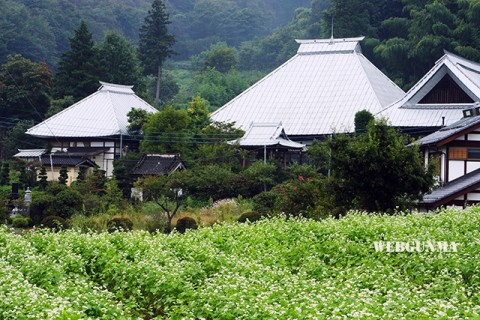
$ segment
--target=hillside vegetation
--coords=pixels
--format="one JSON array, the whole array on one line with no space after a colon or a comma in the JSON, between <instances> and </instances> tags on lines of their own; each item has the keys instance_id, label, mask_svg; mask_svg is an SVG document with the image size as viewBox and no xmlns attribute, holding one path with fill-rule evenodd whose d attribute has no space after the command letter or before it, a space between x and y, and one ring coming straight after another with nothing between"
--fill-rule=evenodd
<instances>
[{"instance_id":1,"label":"hillside vegetation","mask_svg":"<svg viewBox=\"0 0 480 320\"><path fill-rule=\"evenodd\" d=\"M446 210L437 214L378 216L354 212L339 220L329 219L319 222L309 220L276 218L251 224L225 224L180 234L150 234L145 232L85 234L72 230L55 233L43 230L36 230L20 235L12 234L5 226L0 229L0 266L2 273L0 280L0 313L3 319L76 319L90 317L107 319L144 318L268 319L316 319L375 318L387 319L478 318L480 314L480 264L478 260L480 213L478 207L464 211ZM375 241L445 241L458 243L458 252L400 252L396 253L376 252L374 246Z\"/></svg>"}]
</instances>

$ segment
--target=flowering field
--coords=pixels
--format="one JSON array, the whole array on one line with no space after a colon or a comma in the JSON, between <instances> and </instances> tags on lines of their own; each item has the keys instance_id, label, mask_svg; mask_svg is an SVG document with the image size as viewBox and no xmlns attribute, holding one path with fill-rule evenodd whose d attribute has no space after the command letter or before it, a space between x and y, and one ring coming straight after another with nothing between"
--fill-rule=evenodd
<instances>
[{"instance_id":1,"label":"flowering field","mask_svg":"<svg viewBox=\"0 0 480 320\"><path fill-rule=\"evenodd\" d=\"M380 318L384 319L479 318L480 311L480 209L473 208L468 211L446 211L436 215L374 216L353 213L340 220L313 221L275 218L252 224L218 225L185 234L153 235L142 232L103 234L83 234L70 230L58 233L41 230L22 235L11 234L6 228L0 228L0 319L68 319L93 318L116 319L189 318L224 319L313 319ZM374 241L416 241L454 241L459 244L457 252L401 252L397 253L375 252Z\"/></svg>"}]
</instances>

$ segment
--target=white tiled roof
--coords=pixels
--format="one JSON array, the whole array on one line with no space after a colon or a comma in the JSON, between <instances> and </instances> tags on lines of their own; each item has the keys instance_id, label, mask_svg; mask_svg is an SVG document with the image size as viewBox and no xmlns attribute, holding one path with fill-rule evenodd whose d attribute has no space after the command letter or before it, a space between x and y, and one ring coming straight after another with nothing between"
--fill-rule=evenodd
<instances>
[{"instance_id":1,"label":"white tiled roof","mask_svg":"<svg viewBox=\"0 0 480 320\"><path fill-rule=\"evenodd\" d=\"M39 137L100 137L124 134L128 134L128 122L127 115L132 108L143 109L150 113L158 112L157 110L136 95L130 86L119 85L100 82L101 86L98 91L85 98L66 109L27 130L27 134Z\"/></svg>"},{"instance_id":2,"label":"white tiled roof","mask_svg":"<svg viewBox=\"0 0 480 320\"><path fill-rule=\"evenodd\" d=\"M303 144L291 141L287 136L281 123L251 123L250 127L246 131L243 137L230 143L237 143L241 146L281 146L289 148L298 149L302 149L306 146Z\"/></svg>"},{"instance_id":3,"label":"white tiled roof","mask_svg":"<svg viewBox=\"0 0 480 320\"><path fill-rule=\"evenodd\" d=\"M18 149L19 152L12 157L23 157L27 158L34 157L39 157L45 153L46 153L46 149Z\"/></svg>"},{"instance_id":4,"label":"white tiled roof","mask_svg":"<svg viewBox=\"0 0 480 320\"><path fill-rule=\"evenodd\" d=\"M405 96L377 114L376 116L386 118L391 125L398 127L439 127L443 125L449 125L457 121L463 117L462 111L473 106L475 102L480 101L480 64L475 63L448 52L445 52L444 56L436 62L435 66L419 81L409 90ZM469 104L420 104L419 102L446 74L450 75L453 80L471 97L474 102Z\"/></svg>"},{"instance_id":5,"label":"white tiled roof","mask_svg":"<svg viewBox=\"0 0 480 320\"><path fill-rule=\"evenodd\" d=\"M361 54L359 42L362 38L350 39L298 40L300 47L296 55L285 63L211 115L214 121L235 122L237 127L246 130L252 122L282 122L287 135L317 135L354 130L354 116L356 112L365 109L373 113L377 113L404 95L403 91L390 80Z\"/></svg>"}]
</instances>

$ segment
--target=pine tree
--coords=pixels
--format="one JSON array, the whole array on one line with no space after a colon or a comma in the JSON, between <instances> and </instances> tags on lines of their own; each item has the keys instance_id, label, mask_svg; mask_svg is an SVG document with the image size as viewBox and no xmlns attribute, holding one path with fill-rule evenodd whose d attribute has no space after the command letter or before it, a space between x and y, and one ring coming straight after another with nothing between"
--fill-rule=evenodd
<instances>
[{"instance_id":1,"label":"pine tree","mask_svg":"<svg viewBox=\"0 0 480 320\"><path fill-rule=\"evenodd\" d=\"M38 184L41 190L45 190L48 184L47 177L47 172L45 167L43 166L42 166L40 171Z\"/></svg>"},{"instance_id":2,"label":"pine tree","mask_svg":"<svg viewBox=\"0 0 480 320\"><path fill-rule=\"evenodd\" d=\"M55 93L58 99L66 96L73 96L77 101L87 96L96 91L99 86L98 71L98 58L91 33L88 29L86 22L82 20L79 27L75 32L75 34L70 40L70 50L63 54L59 63L59 71L56 77L55 86Z\"/></svg>"},{"instance_id":3,"label":"pine tree","mask_svg":"<svg viewBox=\"0 0 480 320\"><path fill-rule=\"evenodd\" d=\"M160 0L153 0L152 7L144 21L144 23L140 30L139 39L139 55L144 67L144 72L149 75L156 74L157 79L157 83L155 101L160 102L160 88L161 70L164 63L167 58L174 54L174 52L171 48L175 42L175 37L168 33L167 25L171 23L164 2Z\"/></svg>"},{"instance_id":4,"label":"pine tree","mask_svg":"<svg viewBox=\"0 0 480 320\"><path fill-rule=\"evenodd\" d=\"M63 165L60 170L59 174L59 178L58 179L60 184L66 185L68 180L68 175L67 166Z\"/></svg>"}]
</instances>

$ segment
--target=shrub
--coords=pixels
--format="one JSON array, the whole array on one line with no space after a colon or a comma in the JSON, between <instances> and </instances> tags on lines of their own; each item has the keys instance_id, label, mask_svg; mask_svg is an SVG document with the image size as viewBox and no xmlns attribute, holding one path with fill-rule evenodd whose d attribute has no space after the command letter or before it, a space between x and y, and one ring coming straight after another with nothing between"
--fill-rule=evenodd
<instances>
[{"instance_id":1,"label":"shrub","mask_svg":"<svg viewBox=\"0 0 480 320\"><path fill-rule=\"evenodd\" d=\"M266 191L268 192L263 192L253 197L253 207L254 211L264 214L272 213L274 209L275 203L277 199L277 193L276 193L272 191Z\"/></svg>"},{"instance_id":2,"label":"shrub","mask_svg":"<svg viewBox=\"0 0 480 320\"><path fill-rule=\"evenodd\" d=\"M52 206L52 213L65 219L69 218L75 213L81 210L83 205L83 200L80 193L74 190L66 189L57 194L54 199Z\"/></svg>"},{"instance_id":3,"label":"shrub","mask_svg":"<svg viewBox=\"0 0 480 320\"><path fill-rule=\"evenodd\" d=\"M61 229L67 229L69 226L65 219L61 217L57 216L47 216L39 223L45 227L58 230Z\"/></svg>"},{"instance_id":4,"label":"shrub","mask_svg":"<svg viewBox=\"0 0 480 320\"><path fill-rule=\"evenodd\" d=\"M30 217L34 225L39 224L43 218L49 215L52 215L51 210L54 201L54 197L50 194L45 193L41 192L36 192L32 197L32 201L30 205Z\"/></svg>"},{"instance_id":5,"label":"shrub","mask_svg":"<svg viewBox=\"0 0 480 320\"><path fill-rule=\"evenodd\" d=\"M133 229L133 223L130 218L126 217L114 217L107 223L107 227L109 232L120 231L129 231Z\"/></svg>"},{"instance_id":6,"label":"shrub","mask_svg":"<svg viewBox=\"0 0 480 320\"><path fill-rule=\"evenodd\" d=\"M288 215L298 216L315 207L315 204L319 196L321 184L319 179L304 178L303 176L299 176L298 179L288 181L276 186L273 190L277 195L275 205L275 209Z\"/></svg>"},{"instance_id":7,"label":"shrub","mask_svg":"<svg viewBox=\"0 0 480 320\"><path fill-rule=\"evenodd\" d=\"M17 216L12 218L12 226L16 228L26 228L30 226L31 220L29 217Z\"/></svg>"},{"instance_id":8,"label":"shrub","mask_svg":"<svg viewBox=\"0 0 480 320\"><path fill-rule=\"evenodd\" d=\"M188 229L197 229L198 227L196 220L190 217L184 217L178 220L175 228L178 232L183 234Z\"/></svg>"},{"instance_id":9,"label":"shrub","mask_svg":"<svg viewBox=\"0 0 480 320\"><path fill-rule=\"evenodd\" d=\"M253 222L260 220L262 217L262 215L260 213L251 211L247 211L241 215L237 221L240 223L244 223L248 221Z\"/></svg>"}]
</instances>

